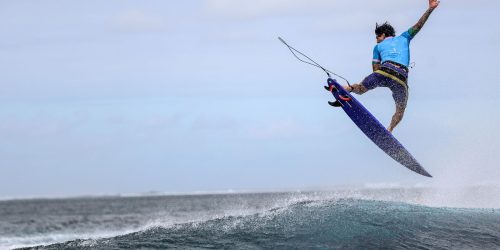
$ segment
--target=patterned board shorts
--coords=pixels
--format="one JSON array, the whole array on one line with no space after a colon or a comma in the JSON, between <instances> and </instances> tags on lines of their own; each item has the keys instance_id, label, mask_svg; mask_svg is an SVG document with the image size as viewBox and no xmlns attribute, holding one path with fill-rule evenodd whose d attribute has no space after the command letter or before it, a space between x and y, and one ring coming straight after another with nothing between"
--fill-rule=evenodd
<instances>
[{"instance_id":1,"label":"patterned board shorts","mask_svg":"<svg viewBox=\"0 0 500 250\"><path fill-rule=\"evenodd\" d=\"M387 87L392 91L392 95L394 100L399 107L405 108L407 104L408 96L408 89L407 80L408 74L406 70L402 68L399 68L390 63L383 63L379 69L368 76L362 81L362 85L369 90L379 87Z\"/></svg>"}]
</instances>

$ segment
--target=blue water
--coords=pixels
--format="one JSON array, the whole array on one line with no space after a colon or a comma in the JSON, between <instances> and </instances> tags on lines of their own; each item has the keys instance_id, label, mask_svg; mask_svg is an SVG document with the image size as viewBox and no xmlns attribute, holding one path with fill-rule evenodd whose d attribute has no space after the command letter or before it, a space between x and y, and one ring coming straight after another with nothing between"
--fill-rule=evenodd
<instances>
[{"instance_id":1,"label":"blue water","mask_svg":"<svg viewBox=\"0 0 500 250\"><path fill-rule=\"evenodd\" d=\"M471 208L449 208L431 207L396 201L350 198L346 194L318 193L301 193L230 194L212 195L162 196L140 197L114 197L59 199L17 200L0 202L0 248L31 247L38 249L150 249L180 248L213 249L411 249L500 249L500 210ZM398 193L402 191L385 191Z\"/></svg>"}]
</instances>

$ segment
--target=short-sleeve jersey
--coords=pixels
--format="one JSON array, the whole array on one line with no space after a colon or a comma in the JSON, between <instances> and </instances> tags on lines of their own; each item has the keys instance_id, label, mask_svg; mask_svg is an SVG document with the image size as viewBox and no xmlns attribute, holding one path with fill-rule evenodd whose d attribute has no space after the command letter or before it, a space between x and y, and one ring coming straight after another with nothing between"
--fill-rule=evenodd
<instances>
[{"instance_id":1,"label":"short-sleeve jersey","mask_svg":"<svg viewBox=\"0 0 500 250\"><path fill-rule=\"evenodd\" d=\"M388 37L374 47L373 54L373 64L382 63L386 61L392 61L404 65L408 67L410 60L410 51L409 46L411 41L415 35L411 29L396 37Z\"/></svg>"}]
</instances>

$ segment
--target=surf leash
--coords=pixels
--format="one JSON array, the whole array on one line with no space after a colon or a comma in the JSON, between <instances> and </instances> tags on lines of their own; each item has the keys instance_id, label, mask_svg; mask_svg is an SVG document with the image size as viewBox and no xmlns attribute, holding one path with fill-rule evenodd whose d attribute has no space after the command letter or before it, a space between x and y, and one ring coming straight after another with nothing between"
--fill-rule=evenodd
<instances>
[{"instance_id":1,"label":"surf leash","mask_svg":"<svg viewBox=\"0 0 500 250\"><path fill-rule=\"evenodd\" d=\"M314 66L319 68L325 72L330 79L332 75L336 76L344 80L348 85L348 86L352 88L352 87L347 79L325 68L315 61L300 51L289 45L283 38L279 37L277 38L286 46L287 46L290 51L294 56L296 58L300 61L307 64ZM303 57L308 60L308 61L301 59L297 54L301 55Z\"/></svg>"}]
</instances>

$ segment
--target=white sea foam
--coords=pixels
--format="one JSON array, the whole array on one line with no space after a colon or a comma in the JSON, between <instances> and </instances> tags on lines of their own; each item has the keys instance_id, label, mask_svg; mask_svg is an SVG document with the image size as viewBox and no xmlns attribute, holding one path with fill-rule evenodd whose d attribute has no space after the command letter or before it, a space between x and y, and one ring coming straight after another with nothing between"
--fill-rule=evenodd
<instances>
[{"instance_id":1,"label":"white sea foam","mask_svg":"<svg viewBox=\"0 0 500 250\"><path fill-rule=\"evenodd\" d=\"M134 232L134 230L126 230L118 232L105 232L83 233L57 233L43 234L31 235L23 237L8 237L0 236L0 250L8 249L12 249L26 247L32 247L42 245L47 245L69 241L79 239L85 239L84 243L91 247L95 242L96 239L111 237L115 236L122 235Z\"/></svg>"}]
</instances>

